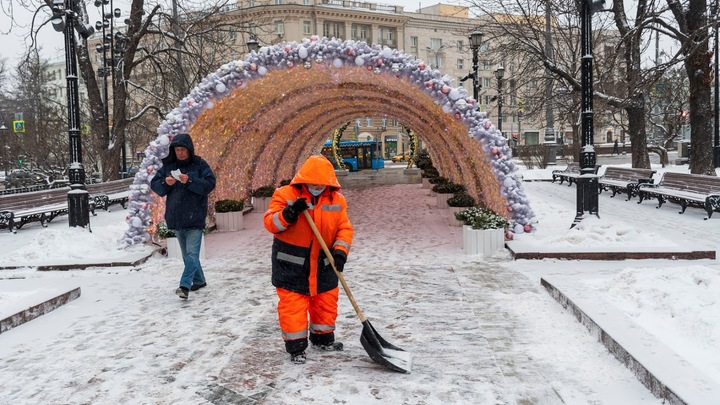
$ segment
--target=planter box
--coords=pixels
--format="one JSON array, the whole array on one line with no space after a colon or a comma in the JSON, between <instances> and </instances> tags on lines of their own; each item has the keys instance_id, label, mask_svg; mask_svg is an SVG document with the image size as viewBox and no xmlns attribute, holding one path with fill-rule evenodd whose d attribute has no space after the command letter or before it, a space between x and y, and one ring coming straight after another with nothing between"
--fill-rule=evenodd
<instances>
[{"instance_id":1,"label":"planter box","mask_svg":"<svg viewBox=\"0 0 720 405\"><path fill-rule=\"evenodd\" d=\"M179 243L176 237L166 238L166 249L168 258L178 259L182 260L182 255ZM203 234L201 243L200 256L201 259L206 259L205 248L204 236Z\"/></svg>"},{"instance_id":2,"label":"planter box","mask_svg":"<svg viewBox=\"0 0 720 405\"><path fill-rule=\"evenodd\" d=\"M447 204L447 199L452 198L454 194L450 193L436 193L436 204L438 208L445 209L449 208Z\"/></svg>"},{"instance_id":3,"label":"planter box","mask_svg":"<svg viewBox=\"0 0 720 405\"><path fill-rule=\"evenodd\" d=\"M492 256L496 254L498 250L504 249L504 229L473 230L470 226L465 225L463 228L463 249L466 254L473 255Z\"/></svg>"},{"instance_id":4,"label":"planter box","mask_svg":"<svg viewBox=\"0 0 720 405\"><path fill-rule=\"evenodd\" d=\"M271 198L272 197L252 197L252 202L253 210L261 214L265 214L263 213L268 209Z\"/></svg>"},{"instance_id":5,"label":"planter box","mask_svg":"<svg viewBox=\"0 0 720 405\"><path fill-rule=\"evenodd\" d=\"M234 231L238 231L244 229L243 216L243 211L237 211L235 212L215 213L215 220L216 226L218 231L223 232Z\"/></svg>"},{"instance_id":6,"label":"planter box","mask_svg":"<svg viewBox=\"0 0 720 405\"><path fill-rule=\"evenodd\" d=\"M448 207L449 216L448 219L448 224L451 226L463 226L463 222L456 219L455 217L455 213L457 213L466 209L468 208L466 207Z\"/></svg>"}]
</instances>

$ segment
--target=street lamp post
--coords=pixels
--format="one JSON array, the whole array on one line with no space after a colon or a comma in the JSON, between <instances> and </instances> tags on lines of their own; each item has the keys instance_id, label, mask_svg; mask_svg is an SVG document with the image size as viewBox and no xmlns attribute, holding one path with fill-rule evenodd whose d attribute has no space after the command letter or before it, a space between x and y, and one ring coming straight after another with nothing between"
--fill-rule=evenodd
<instances>
[{"instance_id":1,"label":"street lamp post","mask_svg":"<svg viewBox=\"0 0 720 405\"><path fill-rule=\"evenodd\" d=\"M714 167L716 168L720 167L720 54L719 56L720 48L718 45L720 41L720 33L718 21L720 9L720 0L715 0L713 18L714 21L715 37L714 68L715 66L714 91L714 142L713 153Z\"/></svg>"},{"instance_id":2,"label":"street lamp post","mask_svg":"<svg viewBox=\"0 0 720 405\"><path fill-rule=\"evenodd\" d=\"M479 93L481 89L480 81L478 76L479 62L479 50L482 44L483 34L480 30L474 30L469 36L469 41L472 52L473 62L472 71L471 73L473 81L473 96L477 103L479 109L480 102L479 97Z\"/></svg>"},{"instance_id":3,"label":"street lamp post","mask_svg":"<svg viewBox=\"0 0 720 405\"><path fill-rule=\"evenodd\" d=\"M84 227L89 226L89 196L85 188L85 173L82 161L82 156L80 126L80 112L76 55L75 30L84 38L88 38L95 31L91 25L84 26L79 18L79 9L75 0L53 0L53 15L51 23L56 31L64 33L68 108L68 123L70 164L68 172L71 189L68 193L68 210L69 226L74 227L80 226Z\"/></svg>"},{"instance_id":4,"label":"street lamp post","mask_svg":"<svg viewBox=\"0 0 720 405\"><path fill-rule=\"evenodd\" d=\"M5 165L4 163L5 176L7 177L9 173L10 157L10 144L9 137L6 137L6 132L8 131L8 127L5 124L4 119L4 115L0 123L0 134L5 142L3 149L4 149L5 153Z\"/></svg>"},{"instance_id":5,"label":"street lamp post","mask_svg":"<svg viewBox=\"0 0 720 405\"><path fill-rule=\"evenodd\" d=\"M503 100L503 80L505 68L501 65L495 70L495 75L497 79L498 85L498 128L502 135L502 126L503 118L502 114Z\"/></svg>"},{"instance_id":6,"label":"street lamp post","mask_svg":"<svg viewBox=\"0 0 720 405\"><path fill-rule=\"evenodd\" d=\"M605 0L583 0L579 2L581 26L581 54L582 58L581 75L581 86L582 90L581 105L582 139L580 155L580 167L581 175L577 180L576 216L571 227L577 225L584 217L586 213L599 216L598 191L598 178L595 173L596 155L593 145L593 92L592 71L593 59L592 36L592 13L603 6Z\"/></svg>"}]
</instances>

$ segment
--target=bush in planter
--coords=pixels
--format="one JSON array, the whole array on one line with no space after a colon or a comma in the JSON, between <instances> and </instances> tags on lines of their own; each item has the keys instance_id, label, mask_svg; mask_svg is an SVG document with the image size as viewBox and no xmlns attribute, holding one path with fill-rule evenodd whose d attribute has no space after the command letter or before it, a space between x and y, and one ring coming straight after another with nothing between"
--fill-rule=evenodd
<instances>
[{"instance_id":1,"label":"bush in planter","mask_svg":"<svg viewBox=\"0 0 720 405\"><path fill-rule=\"evenodd\" d=\"M423 170L421 176L424 178L428 178L439 177L439 173L437 169L431 166L424 169Z\"/></svg>"},{"instance_id":2,"label":"bush in planter","mask_svg":"<svg viewBox=\"0 0 720 405\"><path fill-rule=\"evenodd\" d=\"M464 225L468 225L475 229L505 229L509 224L508 220L504 217L488 209L477 207L472 207L454 214L456 219L463 222Z\"/></svg>"},{"instance_id":3,"label":"bush in planter","mask_svg":"<svg viewBox=\"0 0 720 405\"><path fill-rule=\"evenodd\" d=\"M451 182L443 183L434 185L431 191L441 194L452 194L466 191L466 189L463 185Z\"/></svg>"},{"instance_id":4,"label":"bush in planter","mask_svg":"<svg viewBox=\"0 0 720 405\"><path fill-rule=\"evenodd\" d=\"M160 221L156 226L156 235L162 239L166 239L172 237L176 237L175 233L170 229L166 225L165 221Z\"/></svg>"},{"instance_id":5,"label":"bush in planter","mask_svg":"<svg viewBox=\"0 0 720 405\"><path fill-rule=\"evenodd\" d=\"M452 197L447 200L447 205L451 207L472 207L476 205L475 198L463 191L455 193Z\"/></svg>"},{"instance_id":6,"label":"bush in planter","mask_svg":"<svg viewBox=\"0 0 720 405\"><path fill-rule=\"evenodd\" d=\"M428 181L432 184L441 184L448 183L449 181L447 178L439 176L436 177L428 178Z\"/></svg>"},{"instance_id":7,"label":"bush in planter","mask_svg":"<svg viewBox=\"0 0 720 405\"><path fill-rule=\"evenodd\" d=\"M250 193L252 197L262 198L271 197L273 197L272 196L276 189L274 186L270 185L266 186L263 186L251 191Z\"/></svg>"},{"instance_id":8,"label":"bush in planter","mask_svg":"<svg viewBox=\"0 0 720 405\"><path fill-rule=\"evenodd\" d=\"M215 212L218 213L235 212L244 210L244 201L238 200L222 199L224 200L219 200L215 202Z\"/></svg>"}]
</instances>

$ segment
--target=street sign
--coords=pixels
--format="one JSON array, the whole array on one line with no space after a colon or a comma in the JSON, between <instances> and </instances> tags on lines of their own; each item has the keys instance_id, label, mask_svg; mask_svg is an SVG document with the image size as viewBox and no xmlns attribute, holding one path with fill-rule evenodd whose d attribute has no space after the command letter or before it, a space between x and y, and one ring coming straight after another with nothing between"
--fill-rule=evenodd
<instances>
[{"instance_id":1,"label":"street sign","mask_svg":"<svg viewBox=\"0 0 720 405\"><path fill-rule=\"evenodd\" d=\"M21 120L15 120L17 121L13 121L13 126L15 134L16 133L24 133L25 131L25 122Z\"/></svg>"}]
</instances>

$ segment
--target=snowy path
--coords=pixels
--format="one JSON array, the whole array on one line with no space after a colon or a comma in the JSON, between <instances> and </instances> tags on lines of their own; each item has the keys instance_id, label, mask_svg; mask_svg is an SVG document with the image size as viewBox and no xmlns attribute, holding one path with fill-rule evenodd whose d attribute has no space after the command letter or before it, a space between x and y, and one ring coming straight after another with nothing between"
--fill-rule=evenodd
<instances>
[{"instance_id":1,"label":"snowy path","mask_svg":"<svg viewBox=\"0 0 720 405\"><path fill-rule=\"evenodd\" d=\"M447 211L434 208L434 200L418 185L395 185L345 191L350 203L350 215L357 232L345 275L364 314L387 341L414 353L412 374L400 374L387 371L371 361L359 343L361 324L342 293L337 335L347 346L343 353L321 353L311 350L306 366L291 365L279 335L269 269L270 235L261 228L259 212L245 217L246 229L240 232L208 235L205 266L209 285L183 302L173 294L181 267L180 262L156 257L136 269L107 269L62 273L17 272L32 281L71 280L82 288L82 296L73 303L0 336L0 403L25 404L107 404L130 403L155 404L276 404L333 403L356 404L656 404L660 403L536 283L515 269L508 256L487 260L462 254L460 229L447 226Z\"/></svg>"}]
</instances>

